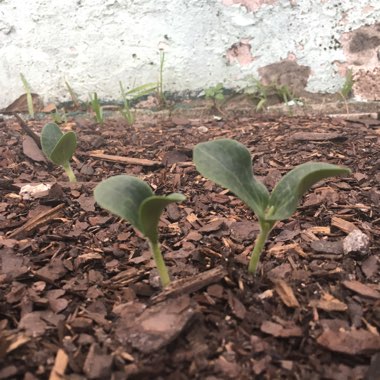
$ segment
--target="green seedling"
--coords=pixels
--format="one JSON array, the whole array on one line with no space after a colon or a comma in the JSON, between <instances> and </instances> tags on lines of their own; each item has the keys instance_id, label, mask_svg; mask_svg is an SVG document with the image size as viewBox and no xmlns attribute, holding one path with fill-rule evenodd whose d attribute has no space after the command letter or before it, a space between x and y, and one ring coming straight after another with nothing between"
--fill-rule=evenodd
<instances>
[{"instance_id":1,"label":"green seedling","mask_svg":"<svg viewBox=\"0 0 380 380\"><path fill-rule=\"evenodd\" d=\"M69 81L65 81L65 84L72 100L73 104L76 109L80 109L80 102L77 95L72 88L68 82Z\"/></svg>"},{"instance_id":2,"label":"green seedling","mask_svg":"<svg viewBox=\"0 0 380 380\"><path fill-rule=\"evenodd\" d=\"M349 113L349 109L347 99L352 95L352 91L354 83L353 77L352 70L347 70L345 81L342 88L339 92L339 94L342 98L345 104L347 114Z\"/></svg>"},{"instance_id":3,"label":"green seedling","mask_svg":"<svg viewBox=\"0 0 380 380\"><path fill-rule=\"evenodd\" d=\"M292 92L288 86L286 85L278 85L274 84L273 87L278 97L286 104L291 100L292 100L295 98Z\"/></svg>"},{"instance_id":4,"label":"green seedling","mask_svg":"<svg viewBox=\"0 0 380 380\"><path fill-rule=\"evenodd\" d=\"M33 100L30 87L25 77L21 72L20 75L23 84L27 99L27 102L28 112L31 118L34 118L34 109Z\"/></svg>"},{"instance_id":5,"label":"green seedling","mask_svg":"<svg viewBox=\"0 0 380 380\"><path fill-rule=\"evenodd\" d=\"M122 115L126 120L129 125L132 125L135 121L135 113L131 109L131 103L139 99L140 98L149 94L156 90L157 90L157 84L153 83L149 83L141 86L136 87L126 92L121 81L119 82L121 94L123 99L123 107L120 111Z\"/></svg>"},{"instance_id":6,"label":"green seedling","mask_svg":"<svg viewBox=\"0 0 380 380\"><path fill-rule=\"evenodd\" d=\"M42 150L49 160L57 165L62 166L69 178L70 182L76 182L76 178L69 162L74 154L77 145L76 134L72 131L64 133L61 131L57 124L53 123L48 123L43 127L40 139Z\"/></svg>"},{"instance_id":7,"label":"green seedling","mask_svg":"<svg viewBox=\"0 0 380 380\"><path fill-rule=\"evenodd\" d=\"M165 105L166 101L163 88L163 74L165 58L165 53L163 49L160 49L159 53L160 55L159 75L159 79L157 84L158 92L158 99L161 105Z\"/></svg>"},{"instance_id":8,"label":"green seedling","mask_svg":"<svg viewBox=\"0 0 380 380\"><path fill-rule=\"evenodd\" d=\"M256 107L256 111L260 112L261 111L265 108L268 101L268 97L270 96L270 87L268 86L263 85L260 81L254 78L252 78L253 83L252 85L245 88L244 93L253 97L253 99L257 102Z\"/></svg>"},{"instance_id":9,"label":"green seedling","mask_svg":"<svg viewBox=\"0 0 380 380\"><path fill-rule=\"evenodd\" d=\"M252 175L251 154L245 146L233 140L227 139L221 139L196 145L193 155L196 168L203 176L228 189L238 197L251 208L258 218L260 229L249 263L248 272L255 273L263 249L270 233L277 221L289 218L295 211L304 193L320 180L333 176L350 174L350 169L330 164L309 162L297 166L283 177L270 193L266 187Z\"/></svg>"},{"instance_id":10,"label":"green seedling","mask_svg":"<svg viewBox=\"0 0 380 380\"><path fill-rule=\"evenodd\" d=\"M63 107L61 111L56 108L54 113L52 115L54 123L59 124L66 123L67 121L66 113L64 108Z\"/></svg>"},{"instance_id":11,"label":"green seedling","mask_svg":"<svg viewBox=\"0 0 380 380\"><path fill-rule=\"evenodd\" d=\"M126 220L146 237L149 243L150 248L157 267L163 288L170 283L170 278L160 248L158 236L158 225L160 218L162 212L167 205L174 202L181 202L186 199L184 195L177 193L173 193L166 196L156 196L146 182L135 177L126 175L118 175L107 179L98 184L94 191L94 197L96 201L101 207Z\"/></svg>"},{"instance_id":12,"label":"green seedling","mask_svg":"<svg viewBox=\"0 0 380 380\"><path fill-rule=\"evenodd\" d=\"M103 108L101 106L96 92L94 92L92 97L90 93L90 101L91 107L93 111L95 114L95 118L97 123L103 124L104 122Z\"/></svg>"},{"instance_id":13,"label":"green seedling","mask_svg":"<svg viewBox=\"0 0 380 380\"><path fill-rule=\"evenodd\" d=\"M216 106L217 101L222 101L224 100L223 85L222 83L218 83L216 86L212 87L209 88L205 90L205 98L208 99L212 99L214 103L214 106Z\"/></svg>"}]
</instances>

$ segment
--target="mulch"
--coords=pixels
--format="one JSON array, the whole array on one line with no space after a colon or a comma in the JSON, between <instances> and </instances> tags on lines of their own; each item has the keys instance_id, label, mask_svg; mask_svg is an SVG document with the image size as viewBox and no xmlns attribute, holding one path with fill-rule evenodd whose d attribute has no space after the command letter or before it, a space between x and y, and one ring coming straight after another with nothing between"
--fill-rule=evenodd
<instances>
[{"instance_id":1,"label":"mulch","mask_svg":"<svg viewBox=\"0 0 380 380\"><path fill-rule=\"evenodd\" d=\"M229 119L141 118L133 127L118 119L106 119L104 125L97 125L87 115L70 120L61 128L76 130L79 143L72 165L79 181L70 185L62 169L46 161L35 142L14 117L0 120L0 379L166 379L296 379L380 379L380 286L379 282L380 218L380 126L379 120L317 117L262 117ZM192 163L192 149L196 143L222 137L235 139L246 145L252 154L254 172L270 189L292 167L307 161L320 161L349 166L353 173L350 177L331 178L314 185L291 218L276 225L267 244L256 277L247 274L247 264L258 230L258 222L252 212L232 194L200 176ZM188 198L184 203L169 205L160 221L161 244L173 283L162 291L147 242L129 224L101 209L94 202L92 191L97 183L110 176L123 173L137 176L148 182L157 194L181 192ZM46 120L28 122L30 129L38 134Z\"/></svg>"}]
</instances>

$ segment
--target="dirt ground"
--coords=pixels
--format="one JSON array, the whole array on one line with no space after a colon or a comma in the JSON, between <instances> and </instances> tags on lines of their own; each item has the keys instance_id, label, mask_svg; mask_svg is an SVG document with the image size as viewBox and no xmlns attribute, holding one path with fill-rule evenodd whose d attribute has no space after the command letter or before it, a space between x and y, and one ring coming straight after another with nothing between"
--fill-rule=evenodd
<instances>
[{"instance_id":1,"label":"dirt ground","mask_svg":"<svg viewBox=\"0 0 380 380\"><path fill-rule=\"evenodd\" d=\"M70 185L63 171L46 161L33 140L12 116L0 123L0 379L121 379L205 380L234 379L294 379L375 380L380 378L380 287L379 283L380 217L380 121L372 119L353 120L319 117L269 117L200 120L177 117L164 120L142 118L132 127L117 119L107 119L104 125L97 125L88 117L76 117L61 128L76 130L79 143L72 166L79 182ZM192 164L192 149L196 143L223 137L234 138L251 150L255 174L270 188L295 165L310 161L321 161L349 166L353 173L350 177L333 178L319 183L307 194L293 217L278 224L272 232L255 278L247 273L248 258L258 231L258 223L252 212L228 191L201 177ZM148 182L157 194L181 192L188 198L183 204L170 204L159 223L162 248L173 282L162 292L146 242L131 226L98 207L91 194L96 183L110 176L124 173L137 176ZM19 191L25 184L55 184L30 199ZM32 130L39 133L45 121L28 122Z\"/></svg>"}]
</instances>

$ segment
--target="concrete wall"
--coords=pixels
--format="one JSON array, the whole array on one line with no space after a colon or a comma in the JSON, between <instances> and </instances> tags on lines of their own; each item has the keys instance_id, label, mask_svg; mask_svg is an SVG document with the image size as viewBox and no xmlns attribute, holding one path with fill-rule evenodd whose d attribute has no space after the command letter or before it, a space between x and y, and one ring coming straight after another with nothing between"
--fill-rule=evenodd
<instances>
[{"instance_id":1,"label":"concrete wall","mask_svg":"<svg viewBox=\"0 0 380 380\"><path fill-rule=\"evenodd\" d=\"M97 91L99 96L105 99L119 99L118 81L122 80L126 87L157 80L159 61L159 47L164 47L166 52L165 73L165 89L172 91L198 91L222 81L227 88L240 88L248 85L252 76L267 81L277 80L301 91L329 93L338 91L342 86L347 68L352 68L356 79L355 96L365 99L380 99L380 0L124 0L0 0L0 108L4 107L24 92L19 75L23 73L34 91L47 100L69 100L64 83L65 78L78 93L87 99L89 92Z\"/></svg>"}]
</instances>

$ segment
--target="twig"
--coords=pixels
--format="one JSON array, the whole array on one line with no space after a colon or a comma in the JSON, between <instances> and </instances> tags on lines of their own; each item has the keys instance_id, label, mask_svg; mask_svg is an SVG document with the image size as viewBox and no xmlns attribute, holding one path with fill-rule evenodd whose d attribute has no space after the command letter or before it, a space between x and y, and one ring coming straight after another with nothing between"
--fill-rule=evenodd
<instances>
[{"instance_id":1,"label":"twig","mask_svg":"<svg viewBox=\"0 0 380 380\"><path fill-rule=\"evenodd\" d=\"M19 124L25 133L31 137L35 142L40 149L41 149L40 137L33 131L31 129L25 122L17 113L13 113L13 114L16 118Z\"/></svg>"}]
</instances>

